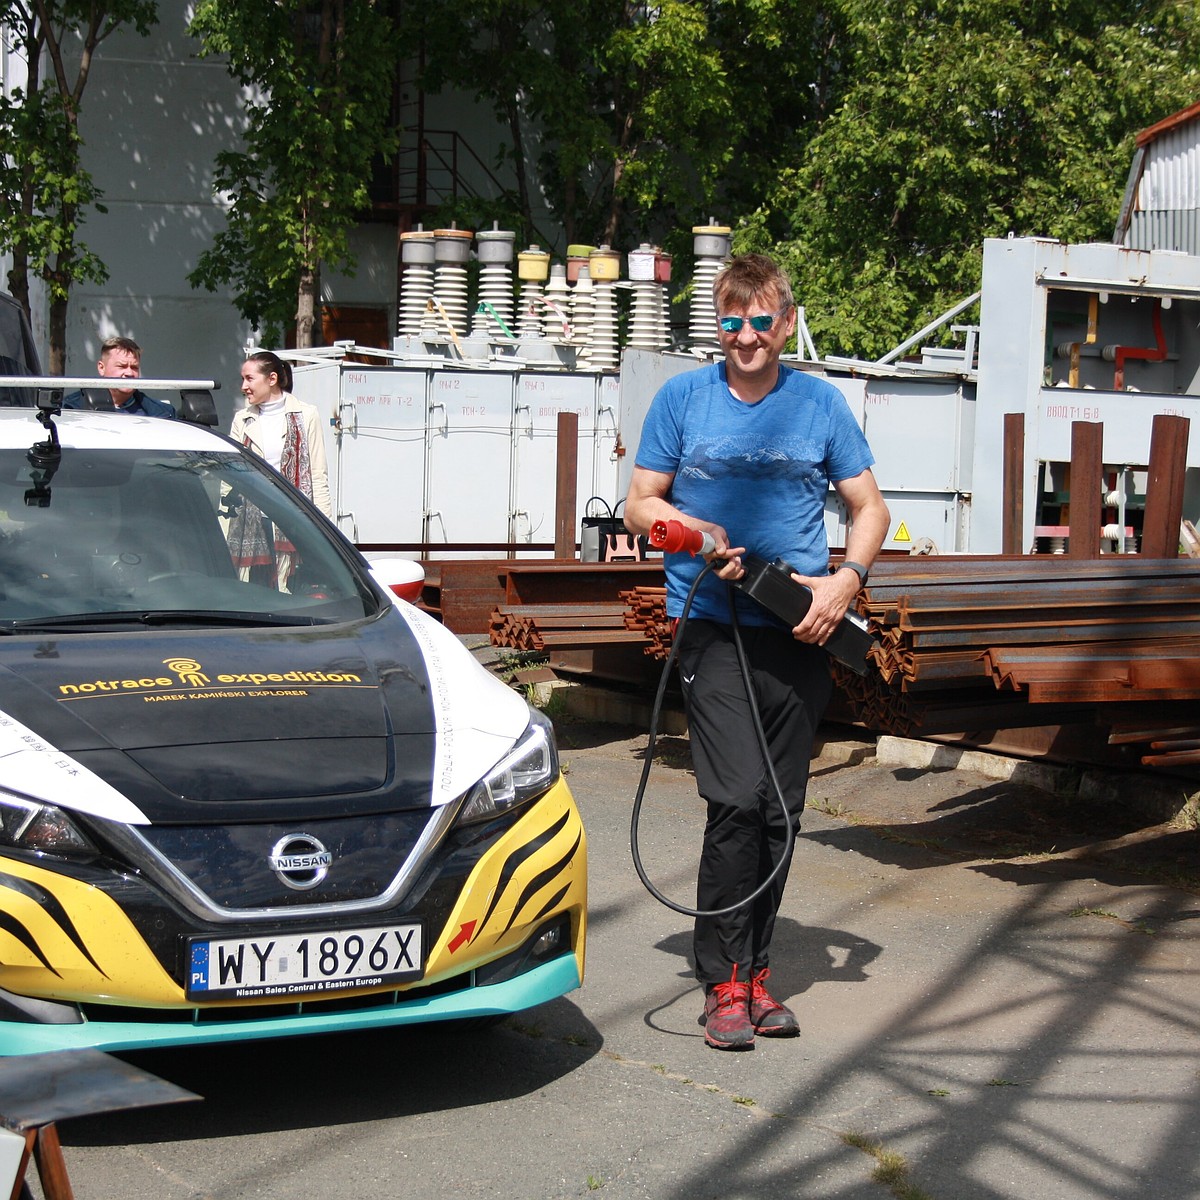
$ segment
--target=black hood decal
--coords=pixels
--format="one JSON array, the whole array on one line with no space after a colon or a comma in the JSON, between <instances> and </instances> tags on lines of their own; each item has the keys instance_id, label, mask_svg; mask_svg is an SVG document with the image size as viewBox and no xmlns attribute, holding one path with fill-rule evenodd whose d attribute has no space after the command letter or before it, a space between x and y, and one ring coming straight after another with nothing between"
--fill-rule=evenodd
<instances>
[{"instance_id":1,"label":"black hood decal","mask_svg":"<svg viewBox=\"0 0 1200 1200\"><path fill-rule=\"evenodd\" d=\"M376 618L350 626L323 626L270 630L170 631L72 634L50 640L18 637L0 640L0 707L124 794L153 822L267 818L285 800L291 812L303 811L306 798L352 795L356 812L428 805L437 731L424 657L407 624L392 610Z\"/></svg>"}]
</instances>

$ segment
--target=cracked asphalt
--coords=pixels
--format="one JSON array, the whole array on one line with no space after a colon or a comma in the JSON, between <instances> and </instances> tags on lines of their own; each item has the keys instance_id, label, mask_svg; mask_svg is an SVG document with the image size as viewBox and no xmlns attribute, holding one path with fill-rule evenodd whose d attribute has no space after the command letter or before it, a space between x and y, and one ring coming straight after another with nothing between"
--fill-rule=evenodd
<instances>
[{"instance_id":1,"label":"cracked asphalt","mask_svg":"<svg viewBox=\"0 0 1200 1200\"><path fill-rule=\"evenodd\" d=\"M734 1054L708 1050L696 1021L701 999L689 965L690 923L646 894L630 863L629 816L647 739L636 729L569 721L560 728L563 761L589 833L590 917L587 976L582 990L481 1033L415 1029L121 1056L205 1097L201 1102L65 1122L59 1128L78 1199L356 1197L616 1198L802 1200L1037 1200L1195 1200L1200 1192L1200 901L1196 830L1147 820L1136 780L1122 781L1105 803L993 777L940 750L928 763L834 732L814 766L809 805L776 938L771 989L798 1012L803 1036ZM641 850L650 875L667 894L690 903L701 820L684 737L661 738L642 817Z\"/></svg>"}]
</instances>

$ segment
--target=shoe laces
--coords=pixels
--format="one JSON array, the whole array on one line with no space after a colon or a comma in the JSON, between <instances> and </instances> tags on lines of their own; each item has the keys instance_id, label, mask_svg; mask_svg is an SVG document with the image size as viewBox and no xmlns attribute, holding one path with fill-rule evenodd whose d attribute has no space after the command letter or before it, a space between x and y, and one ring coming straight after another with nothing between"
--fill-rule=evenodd
<instances>
[{"instance_id":1,"label":"shoe laces","mask_svg":"<svg viewBox=\"0 0 1200 1200\"><path fill-rule=\"evenodd\" d=\"M750 985L745 981L737 981L738 967L735 963L730 981L712 985L711 994L715 999L714 1009L719 1010L728 1009L739 1003L745 1003Z\"/></svg>"},{"instance_id":2,"label":"shoe laces","mask_svg":"<svg viewBox=\"0 0 1200 1200\"><path fill-rule=\"evenodd\" d=\"M751 983L751 994L753 1002L777 1004L767 991L764 982L770 974L769 968L764 968L757 974L752 976Z\"/></svg>"}]
</instances>

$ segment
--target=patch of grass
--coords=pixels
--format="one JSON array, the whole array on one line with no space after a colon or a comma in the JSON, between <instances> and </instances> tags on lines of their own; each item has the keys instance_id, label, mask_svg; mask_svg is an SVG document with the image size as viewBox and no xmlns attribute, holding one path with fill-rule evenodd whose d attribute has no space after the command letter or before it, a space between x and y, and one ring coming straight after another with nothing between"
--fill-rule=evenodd
<instances>
[{"instance_id":1,"label":"patch of grass","mask_svg":"<svg viewBox=\"0 0 1200 1200\"><path fill-rule=\"evenodd\" d=\"M1192 831L1200 828L1200 792L1186 798L1184 805L1171 820L1170 824L1172 828L1181 831Z\"/></svg>"},{"instance_id":2,"label":"patch of grass","mask_svg":"<svg viewBox=\"0 0 1200 1200\"><path fill-rule=\"evenodd\" d=\"M1115 913L1108 910L1092 907L1077 907L1069 912L1069 916L1073 918L1089 916L1101 917L1120 921L1119 916Z\"/></svg>"},{"instance_id":3,"label":"patch of grass","mask_svg":"<svg viewBox=\"0 0 1200 1200\"><path fill-rule=\"evenodd\" d=\"M850 812L842 802L833 803L827 797L819 800L809 800L806 806L827 816L838 819L846 819Z\"/></svg>"},{"instance_id":4,"label":"patch of grass","mask_svg":"<svg viewBox=\"0 0 1200 1200\"><path fill-rule=\"evenodd\" d=\"M1200 873L1194 868L1157 864L1147 866L1126 860L1118 859L1118 864L1121 870L1130 874L1150 879L1157 884L1173 887L1193 893L1200 893Z\"/></svg>"},{"instance_id":5,"label":"patch of grass","mask_svg":"<svg viewBox=\"0 0 1200 1200\"><path fill-rule=\"evenodd\" d=\"M1158 931L1142 922L1129 921L1122 918L1117 914L1105 909L1085 907L1080 907L1070 911L1069 917L1094 916L1114 921L1133 932L1139 933L1147 936L1155 936Z\"/></svg>"},{"instance_id":6,"label":"patch of grass","mask_svg":"<svg viewBox=\"0 0 1200 1200\"><path fill-rule=\"evenodd\" d=\"M849 1132L842 1135L843 1143L861 1151L874 1159L877 1165L872 1174L872 1180L889 1189L898 1200L930 1200L929 1195L910 1181L908 1164L903 1156L887 1149L879 1142L857 1133Z\"/></svg>"},{"instance_id":7,"label":"patch of grass","mask_svg":"<svg viewBox=\"0 0 1200 1200\"><path fill-rule=\"evenodd\" d=\"M586 1185L589 1191L598 1190L604 1186L604 1181L593 1175L589 1175L586 1181Z\"/></svg>"},{"instance_id":8,"label":"patch of grass","mask_svg":"<svg viewBox=\"0 0 1200 1200\"><path fill-rule=\"evenodd\" d=\"M492 672L508 682L520 671L543 665L548 661L548 654L544 651L502 651L497 656L491 667Z\"/></svg>"},{"instance_id":9,"label":"patch of grass","mask_svg":"<svg viewBox=\"0 0 1200 1200\"><path fill-rule=\"evenodd\" d=\"M927 1089L926 1094L932 1097L945 1097L950 1095L949 1090L942 1088Z\"/></svg>"},{"instance_id":10,"label":"patch of grass","mask_svg":"<svg viewBox=\"0 0 1200 1200\"><path fill-rule=\"evenodd\" d=\"M569 718L567 695L566 694L567 689L560 687L551 688L549 695L544 703L538 706L541 712L556 724L561 723Z\"/></svg>"},{"instance_id":11,"label":"patch of grass","mask_svg":"<svg viewBox=\"0 0 1200 1200\"><path fill-rule=\"evenodd\" d=\"M732 1097L733 1103L749 1107L754 1107L756 1102L750 1097L736 1095Z\"/></svg>"},{"instance_id":12,"label":"patch of grass","mask_svg":"<svg viewBox=\"0 0 1200 1200\"><path fill-rule=\"evenodd\" d=\"M943 853L947 853L947 847L944 839L929 837L921 837L906 833L903 829L895 826L872 826L873 830L881 839L917 848L933 850Z\"/></svg>"},{"instance_id":13,"label":"patch of grass","mask_svg":"<svg viewBox=\"0 0 1200 1200\"><path fill-rule=\"evenodd\" d=\"M668 769L690 769L692 764L690 743L684 738L665 736L660 736L656 742L655 753L655 764Z\"/></svg>"},{"instance_id":14,"label":"patch of grass","mask_svg":"<svg viewBox=\"0 0 1200 1200\"><path fill-rule=\"evenodd\" d=\"M988 1081L987 1086L994 1087L1017 1087L1021 1086L1020 1082L994 1077Z\"/></svg>"}]
</instances>

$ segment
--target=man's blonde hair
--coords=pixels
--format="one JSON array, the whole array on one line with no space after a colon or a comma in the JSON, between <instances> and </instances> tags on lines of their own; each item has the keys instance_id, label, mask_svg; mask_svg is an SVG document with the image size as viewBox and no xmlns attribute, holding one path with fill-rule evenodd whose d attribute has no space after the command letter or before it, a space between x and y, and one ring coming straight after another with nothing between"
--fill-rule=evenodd
<instances>
[{"instance_id":1,"label":"man's blonde hair","mask_svg":"<svg viewBox=\"0 0 1200 1200\"><path fill-rule=\"evenodd\" d=\"M735 257L716 275L713 284L713 297L718 315L731 308L744 308L763 296L774 294L777 302L776 307L789 309L795 306L790 279L772 259L764 255L751 253Z\"/></svg>"}]
</instances>

